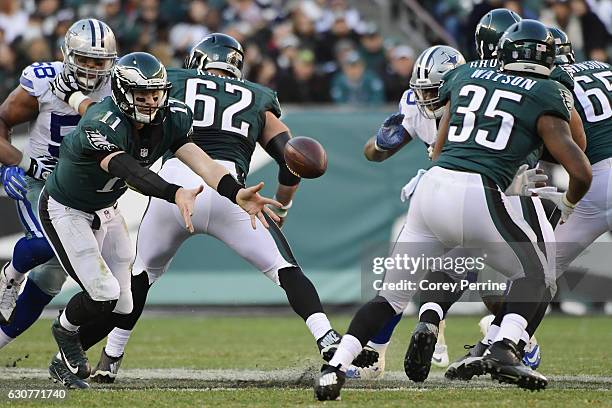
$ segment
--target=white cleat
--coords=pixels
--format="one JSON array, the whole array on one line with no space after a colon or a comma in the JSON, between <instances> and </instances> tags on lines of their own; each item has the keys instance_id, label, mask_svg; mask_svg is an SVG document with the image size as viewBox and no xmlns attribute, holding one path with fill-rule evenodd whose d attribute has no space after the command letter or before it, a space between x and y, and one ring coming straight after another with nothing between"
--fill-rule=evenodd
<instances>
[{"instance_id":1,"label":"white cleat","mask_svg":"<svg viewBox=\"0 0 612 408\"><path fill-rule=\"evenodd\" d=\"M8 265L8 262L3 268L0 274L0 324L5 325L9 324L11 322L16 305L17 298L21 287L21 282L17 282L13 279L7 279L5 270Z\"/></svg>"},{"instance_id":2,"label":"white cleat","mask_svg":"<svg viewBox=\"0 0 612 408\"><path fill-rule=\"evenodd\" d=\"M446 345L436 344L432 358L432 365L443 368L448 367L449 363L448 349Z\"/></svg>"}]
</instances>

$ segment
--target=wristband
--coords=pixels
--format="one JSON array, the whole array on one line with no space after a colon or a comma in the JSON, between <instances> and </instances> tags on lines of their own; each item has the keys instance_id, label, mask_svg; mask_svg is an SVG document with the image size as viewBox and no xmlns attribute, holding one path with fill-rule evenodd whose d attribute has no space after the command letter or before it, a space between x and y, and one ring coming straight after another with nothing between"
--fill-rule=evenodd
<instances>
[{"instance_id":1,"label":"wristband","mask_svg":"<svg viewBox=\"0 0 612 408\"><path fill-rule=\"evenodd\" d=\"M567 198L567 192L565 192L562 197L562 200L563 204L572 209L574 209L575 208L577 204L574 204L570 202Z\"/></svg>"},{"instance_id":2,"label":"wristband","mask_svg":"<svg viewBox=\"0 0 612 408\"><path fill-rule=\"evenodd\" d=\"M227 198L234 203L237 204L236 198L239 191L243 186L239 184L236 180L231 174L227 173L220 180L217 187L216 191L221 195Z\"/></svg>"},{"instance_id":3,"label":"wristband","mask_svg":"<svg viewBox=\"0 0 612 408\"><path fill-rule=\"evenodd\" d=\"M182 187L178 185L169 183L167 187L165 188L164 192L164 196L165 200L171 203L175 204L175 199L177 191Z\"/></svg>"},{"instance_id":4,"label":"wristband","mask_svg":"<svg viewBox=\"0 0 612 408\"><path fill-rule=\"evenodd\" d=\"M77 91L70 96L68 100L68 105L71 106L78 114L80 104L87 99L89 98L81 92Z\"/></svg>"}]
</instances>

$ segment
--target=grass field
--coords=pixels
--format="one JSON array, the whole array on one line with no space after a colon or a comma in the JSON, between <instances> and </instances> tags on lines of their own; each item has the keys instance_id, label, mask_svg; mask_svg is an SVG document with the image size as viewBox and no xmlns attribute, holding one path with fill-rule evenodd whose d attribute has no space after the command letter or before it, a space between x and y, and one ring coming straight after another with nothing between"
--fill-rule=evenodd
<instances>
[{"instance_id":1,"label":"grass field","mask_svg":"<svg viewBox=\"0 0 612 408\"><path fill-rule=\"evenodd\" d=\"M113 407L237 406L262 407L291 406L322 406L313 399L312 379L321 364L314 342L300 318L290 317L182 317L146 317L141 320L129 343L117 383L109 386L94 385L89 391L70 391L65 400L9 400L7 391L18 389L53 389L59 387L47 379L46 368L55 348L50 333L50 320L42 320L14 343L0 351L0 404L12 406ZM526 392L507 385L502 386L484 378L470 382L448 382L442 376L443 370L435 369L424 384L417 386L409 381L403 373L402 361L415 318L407 318L400 324L387 355L387 374L384 379L372 382L354 381L347 383L342 402L328 402L323 405L354 406L483 407L487 406L504 407L612 407L612 332L609 317L586 317L576 318L548 316L537 334L543 351L543 362L539 370L550 378L549 390L537 393ZM452 317L448 322L446 334L451 360L464 353L463 345L473 343L479 336L476 317ZM332 322L339 331L345 330L349 321L349 316L332 316ZM101 345L88 352L92 365L96 365Z\"/></svg>"}]
</instances>

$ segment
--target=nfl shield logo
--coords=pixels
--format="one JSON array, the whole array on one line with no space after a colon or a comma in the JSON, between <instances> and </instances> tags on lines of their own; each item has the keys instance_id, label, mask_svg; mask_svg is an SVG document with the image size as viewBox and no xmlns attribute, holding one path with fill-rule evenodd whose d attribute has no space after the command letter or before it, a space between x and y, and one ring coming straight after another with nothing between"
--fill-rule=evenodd
<instances>
[{"instance_id":1,"label":"nfl shield logo","mask_svg":"<svg viewBox=\"0 0 612 408\"><path fill-rule=\"evenodd\" d=\"M148 148L141 148L140 151L140 156L143 157L143 158L148 156Z\"/></svg>"}]
</instances>

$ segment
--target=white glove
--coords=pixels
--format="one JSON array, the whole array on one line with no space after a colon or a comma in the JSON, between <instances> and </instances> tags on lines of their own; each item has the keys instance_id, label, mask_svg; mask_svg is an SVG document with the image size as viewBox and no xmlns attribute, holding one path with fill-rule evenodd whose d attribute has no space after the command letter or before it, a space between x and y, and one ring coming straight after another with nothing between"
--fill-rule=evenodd
<instances>
[{"instance_id":1,"label":"white glove","mask_svg":"<svg viewBox=\"0 0 612 408\"><path fill-rule=\"evenodd\" d=\"M524 164L520 166L511 183L505 191L505 196L513 196L517 195L524 196L531 196L532 194L530 190L538 187L538 184L547 184L548 176L542 173L542 171L538 169L528 169L528 164Z\"/></svg>"},{"instance_id":2,"label":"white glove","mask_svg":"<svg viewBox=\"0 0 612 408\"><path fill-rule=\"evenodd\" d=\"M432 160L432 158L434 150L434 145L432 144L433 145L429 145L427 149L428 153L428 156L429 160Z\"/></svg>"},{"instance_id":3,"label":"white glove","mask_svg":"<svg viewBox=\"0 0 612 408\"><path fill-rule=\"evenodd\" d=\"M550 191L538 191L537 193L539 197L552 201L557 207L561 211L561 215L560 222L563 223L567 221L567 220L574 210L577 204L571 203L567 198L567 192L563 193Z\"/></svg>"}]
</instances>

